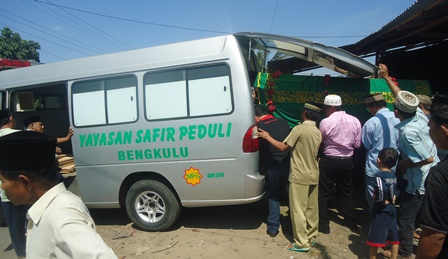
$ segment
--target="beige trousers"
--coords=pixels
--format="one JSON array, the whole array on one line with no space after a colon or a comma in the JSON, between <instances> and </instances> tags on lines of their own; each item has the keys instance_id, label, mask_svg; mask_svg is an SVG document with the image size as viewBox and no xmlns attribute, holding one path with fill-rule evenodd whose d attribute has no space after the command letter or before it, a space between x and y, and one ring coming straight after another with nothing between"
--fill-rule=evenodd
<instances>
[{"instance_id":1,"label":"beige trousers","mask_svg":"<svg viewBox=\"0 0 448 259\"><path fill-rule=\"evenodd\" d=\"M295 245L301 248L309 248L311 243L315 241L318 234L319 213L318 206L318 185L301 185L289 182L289 200L290 214Z\"/></svg>"}]
</instances>

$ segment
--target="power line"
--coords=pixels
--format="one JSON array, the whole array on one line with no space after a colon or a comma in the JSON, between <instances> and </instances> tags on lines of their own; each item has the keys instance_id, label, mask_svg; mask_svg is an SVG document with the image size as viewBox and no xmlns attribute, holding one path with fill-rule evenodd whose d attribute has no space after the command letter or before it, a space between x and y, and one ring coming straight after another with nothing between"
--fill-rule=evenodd
<instances>
[{"instance_id":1,"label":"power line","mask_svg":"<svg viewBox=\"0 0 448 259\"><path fill-rule=\"evenodd\" d=\"M90 35L97 39L104 41L107 43L119 48L122 49L122 46L118 46L116 42L112 42L108 39L106 38L102 35L95 32L89 28L75 21L66 15L64 16L50 8L50 7L45 6L49 11L53 12L53 14L48 12L45 10L35 5L31 4L24 0L23 0L24 2L34 8L38 9L38 10L47 14L67 24L76 28L81 31ZM63 19L59 18L61 17L65 18ZM57 16L53 15L56 14Z\"/></svg>"},{"instance_id":2,"label":"power line","mask_svg":"<svg viewBox=\"0 0 448 259\"><path fill-rule=\"evenodd\" d=\"M112 16L89 11L56 4L52 3L44 2L40 0L33 0L37 2L44 4L56 6L58 7L86 13L93 15L104 17L112 19L143 24L153 25L156 26L172 28L179 29L195 31L215 33L224 34L231 34L231 32L220 31L212 30L199 29L187 27L178 26L155 23L137 20L127 18ZM290 37L305 38L346 38L361 37L365 37L369 35L350 35L348 36L292 36ZM271 29L275 17L277 8L278 0L277 1L274 13L271 24Z\"/></svg>"},{"instance_id":3,"label":"power line","mask_svg":"<svg viewBox=\"0 0 448 259\"><path fill-rule=\"evenodd\" d=\"M47 1L48 3L36 0L35 0L36 2L48 4L55 6L64 12L75 18L80 21L86 24L91 27L107 36L112 39L126 46L127 48L134 49L133 47L118 39L109 34L94 26L85 21L84 20L77 17L71 13L65 10L61 7L58 5L54 4L48 0Z\"/></svg>"},{"instance_id":4,"label":"power line","mask_svg":"<svg viewBox=\"0 0 448 259\"><path fill-rule=\"evenodd\" d=\"M67 60L63 58L49 52L45 51L41 49L37 49L39 50L37 51L44 52L50 55L61 59L62 60ZM2 25L7 26L9 27L9 26L5 24L0 22L0 24L4 24ZM12 28L15 30L16 30L15 28L11 27Z\"/></svg>"},{"instance_id":5,"label":"power line","mask_svg":"<svg viewBox=\"0 0 448 259\"><path fill-rule=\"evenodd\" d=\"M15 31L19 31L21 32L29 35L40 39L54 44L62 47L65 48L69 49L73 51L81 53L85 55L90 56L90 54L74 49L61 44L55 42L47 39L45 39L36 35L32 34L22 30L20 30L11 26L0 22L2 24L6 26L15 30Z\"/></svg>"},{"instance_id":6,"label":"power line","mask_svg":"<svg viewBox=\"0 0 448 259\"><path fill-rule=\"evenodd\" d=\"M276 13L278 2L278 0L276 2L276 4L274 10L273 16L271 22L269 32L270 34L271 32L272 27Z\"/></svg>"},{"instance_id":7,"label":"power line","mask_svg":"<svg viewBox=\"0 0 448 259\"><path fill-rule=\"evenodd\" d=\"M64 37L64 38L58 37L59 36L52 35L38 28L22 23L22 22L10 17L0 14L0 16L2 16L14 21L25 26L30 27L30 28L38 31L44 34L46 34L50 36L60 40L68 43L74 45L83 49L87 48L85 47L70 41L66 40L65 38L67 38L71 39L72 41L76 41L88 46L90 46L77 40L68 36L63 35L59 33L53 31L51 32L56 33ZM41 27L43 27L35 23L17 15L13 14L13 15L18 17L19 18ZM104 54L105 52L100 50L101 52L94 50L91 49L89 50L97 54ZM1 8L0 9L7 12L11 14L13 13L11 13ZM44 29L51 31L50 29L44 28Z\"/></svg>"},{"instance_id":8,"label":"power line","mask_svg":"<svg viewBox=\"0 0 448 259\"><path fill-rule=\"evenodd\" d=\"M41 51L47 54L60 59L62 60L66 60L67 59L58 56L54 54L53 54L41 49L38 50Z\"/></svg>"},{"instance_id":9,"label":"power line","mask_svg":"<svg viewBox=\"0 0 448 259\"><path fill-rule=\"evenodd\" d=\"M76 22L73 21L74 24L72 24L68 23L65 19L68 17L64 16L63 16L56 12L51 9L47 9L53 12L53 14L49 12L48 12L44 9L40 8L40 7L30 3L25 0L21 0L25 3L34 8L59 20L71 26L73 26L82 31L85 32L89 33L89 31L83 30L76 26L77 25ZM88 44L84 42L74 39L74 40L92 48L99 50L97 51L102 51L103 53L107 53L107 52L94 46ZM89 34L97 38L98 39L103 40L99 37L98 37L96 33ZM62 35L71 39L73 39L68 36ZM61 17L65 18L63 19L59 18ZM52 31L56 33L58 33L53 30ZM53 15L55 14L59 16L57 16ZM69 19L68 19L69 21L71 20Z\"/></svg>"},{"instance_id":10,"label":"power line","mask_svg":"<svg viewBox=\"0 0 448 259\"><path fill-rule=\"evenodd\" d=\"M164 27L186 30L195 31L217 33L226 34L230 34L230 32L219 31L198 29L187 27L169 25L142 21L126 18L112 16L103 14L70 7L61 5L54 4L48 0L46 2L39 0L34 0L35 2L43 4L49 6L53 6L69 14L77 19L82 21L81 19L66 11L63 9L67 9L79 12L83 12L92 15L99 16L111 19L119 20L123 21L150 25ZM348 36L292 36L290 37L307 38L346 38L365 37L368 35L350 35ZM87 53L59 44L50 40L45 39L41 37L35 36L36 37L52 43L63 47L83 54L88 55ZM278 5L278 0L277 1L274 10L269 32L271 31L276 14L276 12ZM52 15L42 9L23 0L27 4L44 12L50 15ZM76 23L80 26L84 28L83 32L92 31L88 28L78 23ZM96 49L103 51L95 47L86 44L75 39L71 39ZM104 33L100 30L83 21L83 22L101 32ZM51 8L47 9L54 12L58 15L63 16L56 12ZM58 38L58 37L49 34L36 29L41 32L49 35L53 37ZM64 58L42 51L56 57L62 59ZM102 36L97 33L93 33L92 35L97 36ZM70 20L70 19L65 14L64 19ZM24 31L23 32L27 34L34 36L34 35ZM34 24L40 27L45 28L35 23ZM67 23L66 21L58 18L60 20ZM32 23L28 20L21 18L22 19ZM71 38L61 34L64 37ZM90 51L96 52L95 51L90 49ZM85 48L78 45L78 47ZM71 42L69 42L72 44L77 45ZM75 21L71 20L75 24ZM31 26L25 25L27 26L32 28ZM105 33L107 35L111 37L111 36ZM110 43L114 43L109 41L108 41ZM19 23L21 22L15 21ZM55 17L54 15L51 16Z\"/></svg>"},{"instance_id":11,"label":"power line","mask_svg":"<svg viewBox=\"0 0 448 259\"><path fill-rule=\"evenodd\" d=\"M177 26L162 24L150 22L142 21L126 18L119 17L108 15L93 12L85 10L70 7L51 3L45 2L38 0L34 0L37 2L44 4L56 6L60 8L68 9L80 12L88 13L89 14L108 18L113 19L136 23L145 24L163 27L179 29L195 31L214 33L225 34L230 34L230 32L219 31L200 29L199 29Z\"/></svg>"}]
</instances>

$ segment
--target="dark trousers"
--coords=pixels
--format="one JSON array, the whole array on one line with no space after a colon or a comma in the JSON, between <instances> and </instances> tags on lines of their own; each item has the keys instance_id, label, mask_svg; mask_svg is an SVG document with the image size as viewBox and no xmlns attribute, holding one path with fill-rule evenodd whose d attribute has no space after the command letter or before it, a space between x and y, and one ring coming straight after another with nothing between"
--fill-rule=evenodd
<instances>
[{"instance_id":1,"label":"dark trousers","mask_svg":"<svg viewBox=\"0 0 448 259\"><path fill-rule=\"evenodd\" d=\"M400 244L399 249L399 254L404 256L408 256L412 254L413 243L414 223L419 212L421 208L424 195L417 194L413 195L405 192L400 193L400 206L397 219L399 235Z\"/></svg>"},{"instance_id":2,"label":"dark trousers","mask_svg":"<svg viewBox=\"0 0 448 259\"><path fill-rule=\"evenodd\" d=\"M269 165L266 166L267 179L267 183L268 187L267 193L269 209L269 214L267 220L267 231L274 232L278 230L280 226L280 204L283 192L286 192L286 184L289 171L289 159L284 159L288 161L285 161L282 163L274 161Z\"/></svg>"},{"instance_id":3,"label":"dark trousers","mask_svg":"<svg viewBox=\"0 0 448 259\"><path fill-rule=\"evenodd\" d=\"M18 257L25 257L26 237L25 235L26 231L26 215L28 210L30 206L26 205L22 205L16 206L10 202L2 202L2 204L11 239L15 252Z\"/></svg>"},{"instance_id":4,"label":"dark trousers","mask_svg":"<svg viewBox=\"0 0 448 259\"><path fill-rule=\"evenodd\" d=\"M355 216L354 211L353 190L352 177L354 165L353 164L353 158L343 159L335 159L323 156L319 162L319 168L320 172L319 181L319 229L324 230L329 230L328 206L328 202L331 197L333 187L336 184L338 199L340 207L340 211L346 219L353 219Z\"/></svg>"}]
</instances>

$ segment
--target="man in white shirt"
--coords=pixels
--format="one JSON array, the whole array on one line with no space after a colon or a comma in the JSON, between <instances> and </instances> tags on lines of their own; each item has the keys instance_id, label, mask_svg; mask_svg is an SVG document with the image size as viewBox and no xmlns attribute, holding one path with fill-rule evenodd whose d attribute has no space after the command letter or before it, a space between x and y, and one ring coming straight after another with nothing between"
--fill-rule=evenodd
<instances>
[{"instance_id":1,"label":"man in white shirt","mask_svg":"<svg viewBox=\"0 0 448 259\"><path fill-rule=\"evenodd\" d=\"M95 224L83 202L75 195L66 189L62 182L58 184L57 177L57 166L54 154L57 139L44 134L32 131L19 131L0 138L0 179L2 183L2 187L13 204L18 205L27 204L32 205L28 211L28 219L26 249L26 258L117 258L111 248L107 246L95 229Z\"/></svg>"},{"instance_id":2,"label":"man in white shirt","mask_svg":"<svg viewBox=\"0 0 448 259\"><path fill-rule=\"evenodd\" d=\"M0 194L3 211L8 227L8 229L13 246L15 252L18 258L25 258L26 245L25 230L26 215L29 205L22 205L16 206L11 203L4 191L0 187ZM11 113L8 109L3 109L5 110L0 110L0 137L13 133L19 130L14 129L15 125L15 121ZM0 184L1 186L1 179Z\"/></svg>"}]
</instances>

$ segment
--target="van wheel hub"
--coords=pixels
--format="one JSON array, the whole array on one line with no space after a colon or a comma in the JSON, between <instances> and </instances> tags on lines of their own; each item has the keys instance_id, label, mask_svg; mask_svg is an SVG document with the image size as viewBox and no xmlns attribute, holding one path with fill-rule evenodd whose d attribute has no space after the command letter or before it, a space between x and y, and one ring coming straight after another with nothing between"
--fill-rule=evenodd
<instances>
[{"instance_id":1,"label":"van wheel hub","mask_svg":"<svg viewBox=\"0 0 448 259\"><path fill-rule=\"evenodd\" d=\"M135 205L136 211L139 217L144 221L153 223L161 220L165 214L165 203L160 195L154 192L148 191L142 193L137 197L135 201Z\"/></svg>"}]
</instances>

